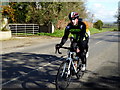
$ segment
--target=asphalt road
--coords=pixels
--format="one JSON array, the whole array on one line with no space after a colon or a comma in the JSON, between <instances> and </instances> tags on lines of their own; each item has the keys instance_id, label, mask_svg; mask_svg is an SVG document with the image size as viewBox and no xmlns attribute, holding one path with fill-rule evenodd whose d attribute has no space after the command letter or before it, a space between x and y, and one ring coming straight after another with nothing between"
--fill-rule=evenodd
<instances>
[{"instance_id":1,"label":"asphalt road","mask_svg":"<svg viewBox=\"0 0 120 90\"><path fill-rule=\"evenodd\" d=\"M57 39L46 43L34 45L28 47L24 47L16 48L13 50L3 54L2 57L2 85L1 83L3 90L7 88L18 88L28 90L32 90L32 88L55 88L55 79L57 71L59 66L62 61L60 57L61 57L61 55L55 54L55 52L54 45L60 42L60 39ZM70 84L69 88L77 89L82 88L80 89L88 88L92 89L99 88L106 89L104 88L111 89L116 89L120 88L119 82L120 78L120 73L118 69L119 64L118 59L119 54L118 51L119 51L118 44L120 41L119 36L120 38L120 32L106 32L104 33L96 34L91 36L90 38L89 47L89 56L87 62L87 70L82 79L78 80L77 81L75 77L74 76L71 83ZM62 50L63 53L62 56L67 55L66 54L66 50ZM69 40L65 45L66 46L70 45L69 44Z\"/></svg>"}]
</instances>

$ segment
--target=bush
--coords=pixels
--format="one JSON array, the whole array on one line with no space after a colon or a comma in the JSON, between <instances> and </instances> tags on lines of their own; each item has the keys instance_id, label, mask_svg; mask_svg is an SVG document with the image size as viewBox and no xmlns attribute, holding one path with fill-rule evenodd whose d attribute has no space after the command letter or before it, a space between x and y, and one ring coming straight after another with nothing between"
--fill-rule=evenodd
<instances>
[{"instance_id":1,"label":"bush","mask_svg":"<svg viewBox=\"0 0 120 90\"><path fill-rule=\"evenodd\" d=\"M103 22L100 20L98 20L98 21L94 23L94 28L101 30L102 30Z\"/></svg>"}]
</instances>

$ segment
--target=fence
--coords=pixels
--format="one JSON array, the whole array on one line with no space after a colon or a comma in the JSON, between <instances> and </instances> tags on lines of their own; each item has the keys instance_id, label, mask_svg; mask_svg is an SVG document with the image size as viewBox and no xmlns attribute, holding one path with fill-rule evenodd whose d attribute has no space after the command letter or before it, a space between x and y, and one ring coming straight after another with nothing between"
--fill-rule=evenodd
<instances>
[{"instance_id":1,"label":"fence","mask_svg":"<svg viewBox=\"0 0 120 90\"><path fill-rule=\"evenodd\" d=\"M49 24L48 26L40 26L37 24L9 24L10 29L12 33L13 34L18 35L22 34L23 36L23 34L27 35L31 35L32 33L32 35L42 32L49 33L53 33L54 32L54 28L53 24Z\"/></svg>"},{"instance_id":2,"label":"fence","mask_svg":"<svg viewBox=\"0 0 120 90\"><path fill-rule=\"evenodd\" d=\"M40 29L39 31L39 25L35 24L9 24L10 29L13 35L14 34L18 35L22 34L29 35L27 34L32 34L33 35L39 33Z\"/></svg>"}]
</instances>

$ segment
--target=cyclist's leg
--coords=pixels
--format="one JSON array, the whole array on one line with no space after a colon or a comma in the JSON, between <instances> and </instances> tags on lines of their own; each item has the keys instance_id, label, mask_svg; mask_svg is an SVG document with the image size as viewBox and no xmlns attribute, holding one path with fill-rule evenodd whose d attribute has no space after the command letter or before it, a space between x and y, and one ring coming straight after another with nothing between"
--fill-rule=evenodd
<instances>
[{"instance_id":1,"label":"cyclist's leg","mask_svg":"<svg viewBox=\"0 0 120 90\"><path fill-rule=\"evenodd\" d=\"M72 50L73 51L75 51L76 53L77 47L77 43L73 41L71 44ZM77 57L74 61L74 64L77 70L77 66L78 62Z\"/></svg>"},{"instance_id":2,"label":"cyclist's leg","mask_svg":"<svg viewBox=\"0 0 120 90\"><path fill-rule=\"evenodd\" d=\"M71 46L73 51L75 51L77 47L77 43L73 41L72 43L71 41Z\"/></svg>"},{"instance_id":3,"label":"cyclist's leg","mask_svg":"<svg viewBox=\"0 0 120 90\"><path fill-rule=\"evenodd\" d=\"M86 69L86 55L84 51L80 53L80 55L82 63L82 69L80 70L85 71Z\"/></svg>"},{"instance_id":4,"label":"cyclist's leg","mask_svg":"<svg viewBox=\"0 0 120 90\"><path fill-rule=\"evenodd\" d=\"M85 44L86 48L86 57L87 59L89 55L88 51L89 47L88 42L89 42L89 38L88 36L85 42L86 42L86 46Z\"/></svg>"},{"instance_id":5,"label":"cyclist's leg","mask_svg":"<svg viewBox=\"0 0 120 90\"><path fill-rule=\"evenodd\" d=\"M80 67L82 71L85 71L86 69L86 55L84 51L85 50L80 50L79 54L78 52L77 55L81 60L82 62L82 69L80 65L79 69Z\"/></svg>"},{"instance_id":6,"label":"cyclist's leg","mask_svg":"<svg viewBox=\"0 0 120 90\"><path fill-rule=\"evenodd\" d=\"M81 59L82 60L82 64L86 64L86 52L85 54L84 50L80 50L80 53L79 51L78 55Z\"/></svg>"},{"instance_id":7,"label":"cyclist's leg","mask_svg":"<svg viewBox=\"0 0 120 90\"><path fill-rule=\"evenodd\" d=\"M89 48L88 44L87 43L86 50L86 58L88 58L89 54L88 48Z\"/></svg>"},{"instance_id":8,"label":"cyclist's leg","mask_svg":"<svg viewBox=\"0 0 120 90\"><path fill-rule=\"evenodd\" d=\"M78 56L81 58L82 64L84 68L83 67L83 71L85 71L86 65L86 50L85 52L86 46L86 42L83 41L83 43L79 43L78 45L80 50L81 51L77 53L77 57Z\"/></svg>"}]
</instances>

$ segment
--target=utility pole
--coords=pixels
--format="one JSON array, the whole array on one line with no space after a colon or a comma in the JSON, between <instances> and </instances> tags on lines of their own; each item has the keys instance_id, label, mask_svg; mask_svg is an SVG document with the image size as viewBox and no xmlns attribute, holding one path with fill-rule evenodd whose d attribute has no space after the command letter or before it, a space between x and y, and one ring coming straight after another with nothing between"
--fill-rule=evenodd
<instances>
[{"instance_id":1,"label":"utility pole","mask_svg":"<svg viewBox=\"0 0 120 90\"><path fill-rule=\"evenodd\" d=\"M120 0L118 3L118 29L120 32Z\"/></svg>"}]
</instances>

